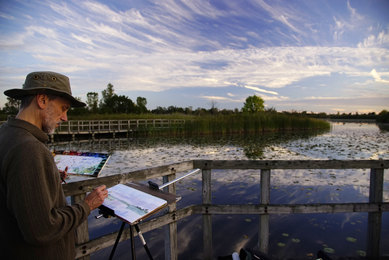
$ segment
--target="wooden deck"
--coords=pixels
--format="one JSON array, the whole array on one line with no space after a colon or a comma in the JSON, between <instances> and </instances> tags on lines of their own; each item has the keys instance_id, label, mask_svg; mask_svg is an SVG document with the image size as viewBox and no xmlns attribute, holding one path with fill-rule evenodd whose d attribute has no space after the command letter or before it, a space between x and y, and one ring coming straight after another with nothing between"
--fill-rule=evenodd
<instances>
[{"instance_id":1,"label":"wooden deck","mask_svg":"<svg viewBox=\"0 0 389 260\"><path fill-rule=\"evenodd\" d=\"M162 177L164 184L174 178L178 172L183 172L198 168L202 170L202 197L202 205L193 205L180 209L173 205L169 208L169 212L162 216L140 223L140 227L143 233L167 225L165 244L165 259L177 259L177 221L195 214L201 214L203 218L203 259L213 259L212 246L212 215L217 214L257 214L261 216L258 225L259 234L258 244L261 251L267 254L269 246L269 214L324 213L359 212L368 212L368 220L367 257L379 257L380 248L382 213L389 211L389 202L383 202L383 191L384 169L389 169L389 160L194 160L179 163L155 167L143 170L139 170L123 174L104 177L66 184L63 185L66 196L72 196L72 200L76 201L84 198L85 194L100 184L104 184L109 187L117 184ZM370 176L369 203L328 203L306 204L270 204L270 198L271 174L273 169L370 169ZM234 205L218 205L212 204L211 174L213 169L257 169L260 176L260 201L256 204ZM86 222L78 228L77 248L77 258L88 259L89 254L113 245L116 239L117 233L107 235L93 240L89 240L88 233L88 224ZM124 230L121 242L130 238L129 231ZM169 192L175 193L175 184L167 187Z\"/></svg>"}]
</instances>

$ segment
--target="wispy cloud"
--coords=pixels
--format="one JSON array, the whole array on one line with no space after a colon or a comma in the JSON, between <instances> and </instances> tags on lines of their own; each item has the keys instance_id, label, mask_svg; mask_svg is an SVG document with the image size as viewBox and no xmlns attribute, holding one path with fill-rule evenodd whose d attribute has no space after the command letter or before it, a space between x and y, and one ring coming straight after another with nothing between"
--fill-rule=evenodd
<instances>
[{"instance_id":1,"label":"wispy cloud","mask_svg":"<svg viewBox=\"0 0 389 260\"><path fill-rule=\"evenodd\" d=\"M7 13L0 12L0 18L3 18L7 20L13 20L16 18L14 16L6 14Z\"/></svg>"},{"instance_id":2,"label":"wispy cloud","mask_svg":"<svg viewBox=\"0 0 389 260\"><path fill-rule=\"evenodd\" d=\"M219 96L199 96L202 98L207 100L216 101L226 101L236 103L240 103L244 102L245 99L235 99L227 97Z\"/></svg>"},{"instance_id":3,"label":"wispy cloud","mask_svg":"<svg viewBox=\"0 0 389 260\"><path fill-rule=\"evenodd\" d=\"M262 89L261 89L257 87L246 85L243 87L250 89L263 93L271 94L276 95L278 95L278 93L274 91L270 91Z\"/></svg>"},{"instance_id":4,"label":"wispy cloud","mask_svg":"<svg viewBox=\"0 0 389 260\"><path fill-rule=\"evenodd\" d=\"M366 89L365 95L377 90L375 84L387 83L387 62L389 58L389 36L387 23L382 26L369 22L365 13L353 6L353 2L342 2L337 5L343 11L332 11L337 8L325 8L309 1L301 5L288 2L253 0L238 2L232 1L221 4L213 1L162 1L131 3L119 2L75 1L61 2L48 0L40 2L39 7L33 2L20 2L21 10L32 10L35 14L33 19L25 19L32 12L25 13L0 11L0 19L15 21L16 30L1 25L0 36L0 82L9 82L8 72L14 70L24 74L29 70L50 69L69 74L76 95L84 96L89 91L100 92L109 82L113 83L118 94L137 91L151 91L156 92L200 88L219 89L227 86L229 92L218 95L200 95L204 99L212 98L221 102L242 102L241 94L258 93L268 101L282 102L291 99L288 95L288 87L317 78L324 80L310 89L326 89L337 83L333 75L354 79L349 85L356 86L371 80L374 86ZM21 71L18 61L22 55L27 56L31 65ZM316 93L304 93L304 96L313 97ZM6 87L2 84L1 91Z\"/></svg>"}]
</instances>

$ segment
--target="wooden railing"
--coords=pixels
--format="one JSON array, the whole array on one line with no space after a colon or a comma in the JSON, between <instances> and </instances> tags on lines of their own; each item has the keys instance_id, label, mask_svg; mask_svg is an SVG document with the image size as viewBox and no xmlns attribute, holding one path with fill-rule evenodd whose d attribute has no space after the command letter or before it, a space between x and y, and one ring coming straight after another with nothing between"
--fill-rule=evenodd
<instances>
[{"instance_id":1,"label":"wooden railing","mask_svg":"<svg viewBox=\"0 0 389 260\"><path fill-rule=\"evenodd\" d=\"M88 134L92 135L96 134L117 133L122 133L140 130L141 129L161 129L175 127L183 127L186 120L180 119L132 119L130 120L70 120L66 122L61 123L57 129L56 128L55 134L64 135L73 135Z\"/></svg>"},{"instance_id":2,"label":"wooden railing","mask_svg":"<svg viewBox=\"0 0 389 260\"><path fill-rule=\"evenodd\" d=\"M389 169L389 160L195 160L134 171L129 173L103 177L63 185L66 196L72 196L73 201L83 199L85 194L100 184L104 184L109 187L117 184L163 177L163 182L167 182L175 178L177 172L182 172L198 168L202 169L202 204L189 206L177 210L175 205L170 206L168 213L139 224L141 231L146 232L167 225L167 234L166 244L165 259L177 259L177 221L186 217L196 214L203 214L203 259L212 259L212 214L260 214L258 246L262 252L267 253L269 244L269 214L320 213L361 212L368 212L368 223L367 256L377 257L380 251L379 246L380 245L382 212L389 211L389 202L383 202L384 169ZM370 169L369 203L327 203L305 204L270 204L271 169ZM260 200L258 204L240 205L218 205L212 204L211 175L213 169L258 169L260 173ZM77 257L87 259L89 254L113 245L118 233L111 234L89 241L87 222L78 228L77 245L76 249ZM175 184L167 186L168 192L175 193ZM129 230L123 232L122 241L129 238Z\"/></svg>"}]
</instances>

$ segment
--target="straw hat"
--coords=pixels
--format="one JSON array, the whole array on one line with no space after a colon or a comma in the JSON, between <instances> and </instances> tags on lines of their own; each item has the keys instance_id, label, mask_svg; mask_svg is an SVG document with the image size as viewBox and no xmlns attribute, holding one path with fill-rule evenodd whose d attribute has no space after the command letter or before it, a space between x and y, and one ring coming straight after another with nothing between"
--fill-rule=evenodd
<instances>
[{"instance_id":1,"label":"straw hat","mask_svg":"<svg viewBox=\"0 0 389 260\"><path fill-rule=\"evenodd\" d=\"M12 98L17 99L22 99L24 96L37 94L40 93L51 94L62 97L70 101L72 107L82 107L86 105L86 104L74 98L72 95L69 79L67 76L55 72L45 71L39 72L33 72L28 74L22 89L10 89L5 91L4 94Z\"/></svg>"}]
</instances>

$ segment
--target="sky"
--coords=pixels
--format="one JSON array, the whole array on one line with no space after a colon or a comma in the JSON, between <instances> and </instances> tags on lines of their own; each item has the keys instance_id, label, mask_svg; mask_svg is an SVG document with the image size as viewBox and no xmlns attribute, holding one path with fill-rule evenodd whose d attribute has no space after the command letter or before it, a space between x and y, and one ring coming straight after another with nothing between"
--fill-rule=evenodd
<instances>
[{"instance_id":1,"label":"sky","mask_svg":"<svg viewBox=\"0 0 389 260\"><path fill-rule=\"evenodd\" d=\"M265 107L283 111L339 113L365 113L389 110L389 1L385 0L298 0L223 0L118 0L104 1L90 0L47 1L0 0L0 108L7 102L4 91L11 88L21 88L27 74L33 71L54 71L67 75L70 79L73 95L86 101L87 92L96 92L102 97L101 93L111 82L117 95L125 95L135 102L138 96L147 98L147 109L172 106L198 108L241 109L247 96L258 95L265 101Z\"/></svg>"}]
</instances>

